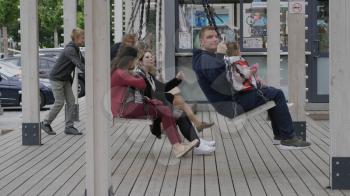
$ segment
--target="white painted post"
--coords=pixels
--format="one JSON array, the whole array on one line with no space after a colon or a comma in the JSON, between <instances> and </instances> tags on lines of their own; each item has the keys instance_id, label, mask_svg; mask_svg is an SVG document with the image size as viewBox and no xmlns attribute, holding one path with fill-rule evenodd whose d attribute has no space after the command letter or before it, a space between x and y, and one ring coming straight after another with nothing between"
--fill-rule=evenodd
<instances>
[{"instance_id":1,"label":"white painted post","mask_svg":"<svg viewBox=\"0 0 350 196\"><path fill-rule=\"evenodd\" d=\"M67 45L71 40L71 34L73 29L77 27L77 0L63 0L63 8L64 28L64 45ZM79 121L79 115L78 92L78 72L80 72L79 68L75 68L75 73L74 80L72 85L73 93L75 97L75 106L74 113L77 114L73 116L75 121Z\"/></svg>"},{"instance_id":2,"label":"white painted post","mask_svg":"<svg viewBox=\"0 0 350 196\"><path fill-rule=\"evenodd\" d=\"M306 141L306 121L305 114L306 88L306 71L305 64L306 60L305 55L305 0L289 0L288 25L288 91L289 97L288 101L291 103L294 103L294 107L290 108L291 115L293 120L293 125L297 136L301 137Z\"/></svg>"},{"instance_id":3,"label":"white painted post","mask_svg":"<svg viewBox=\"0 0 350 196\"><path fill-rule=\"evenodd\" d=\"M94 0L85 0L85 27L86 49L86 101L87 115L86 128L87 132L86 155L87 171L86 179L87 195L96 196L107 196L111 187L110 154L110 129L112 121L110 110L110 39L109 0L100 1Z\"/></svg>"},{"instance_id":4,"label":"white painted post","mask_svg":"<svg viewBox=\"0 0 350 196\"><path fill-rule=\"evenodd\" d=\"M288 74L289 102L294 103L294 107L291 108L291 113L294 121L305 121L305 111L304 109L306 96L305 63L305 13L290 13L289 11L288 16ZM289 3L291 7L294 1L298 5L306 2L303 0L291 0Z\"/></svg>"},{"instance_id":5,"label":"white painted post","mask_svg":"<svg viewBox=\"0 0 350 196\"><path fill-rule=\"evenodd\" d=\"M22 127L23 137L22 143L25 145L41 145L41 133L39 124L40 120L39 111L39 94L38 59L38 29L37 0L20 0L20 13L21 21L20 19L21 33L21 51L22 73L22 106L23 120Z\"/></svg>"},{"instance_id":6,"label":"white painted post","mask_svg":"<svg viewBox=\"0 0 350 196\"><path fill-rule=\"evenodd\" d=\"M331 77L330 85L330 120L331 142L331 148L330 152L331 156L330 167L331 174L330 177L332 189L350 189L350 174L349 170L350 164L350 122L349 118L350 114L350 87L349 89L350 75L349 59L350 53L350 15L349 11L350 7L350 1L346 0L339 0L335 2L330 0L329 7L330 31L329 35L330 41L330 79Z\"/></svg>"},{"instance_id":7,"label":"white painted post","mask_svg":"<svg viewBox=\"0 0 350 196\"><path fill-rule=\"evenodd\" d=\"M267 3L267 59L267 83L269 86L273 86L277 88L281 87L280 86L280 0L268 0Z\"/></svg>"},{"instance_id":8,"label":"white painted post","mask_svg":"<svg viewBox=\"0 0 350 196\"><path fill-rule=\"evenodd\" d=\"M165 76L165 72L166 67L165 62L165 52L166 44L168 44L164 41L166 41L165 34L165 1L167 0L162 0L160 8L161 9L160 18L161 16L160 33L160 44L159 42L160 47L159 47L161 51L160 52L160 65L162 70L161 74L163 78L163 81L166 81Z\"/></svg>"},{"instance_id":9,"label":"white painted post","mask_svg":"<svg viewBox=\"0 0 350 196\"><path fill-rule=\"evenodd\" d=\"M115 22L114 25L114 43L120 42L122 41L123 33L123 0L114 0L114 10L115 8L114 15L115 13L114 22Z\"/></svg>"},{"instance_id":10,"label":"white painted post","mask_svg":"<svg viewBox=\"0 0 350 196\"><path fill-rule=\"evenodd\" d=\"M64 27L64 43L65 45L69 43L71 40L71 33L74 28L76 28L77 24L77 1L75 0L63 0L63 9Z\"/></svg>"},{"instance_id":11,"label":"white painted post","mask_svg":"<svg viewBox=\"0 0 350 196\"><path fill-rule=\"evenodd\" d=\"M175 47L174 38L176 30L175 29L175 9L179 9L175 7L175 1L171 1L165 0L161 3L163 4L162 11L162 26L163 24L162 33L162 44L163 48L164 56L163 62L164 66L163 68L165 72L164 75L165 81L167 81L174 77L175 77Z\"/></svg>"}]
</instances>

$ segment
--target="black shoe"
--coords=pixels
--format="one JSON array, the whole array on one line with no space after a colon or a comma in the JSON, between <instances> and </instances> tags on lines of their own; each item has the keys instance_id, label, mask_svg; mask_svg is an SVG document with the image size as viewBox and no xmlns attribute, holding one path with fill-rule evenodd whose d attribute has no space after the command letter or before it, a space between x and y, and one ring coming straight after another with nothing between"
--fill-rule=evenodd
<instances>
[{"instance_id":1,"label":"black shoe","mask_svg":"<svg viewBox=\"0 0 350 196\"><path fill-rule=\"evenodd\" d=\"M150 127L151 133L159 139L161 139L161 130L159 129L154 128L153 124L152 126L151 124Z\"/></svg>"},{"instance_id":2,"label":"black shoe","mask_svg":"<svg viewBox=\"0 0 350 196\"><path fill-rule=\"evenodd\" d=\"M40 125L41 129L47 133L49 135L56 135L56 132L53 131L51 126L50 125L50 124L43 122L41 122Z\"/></svg>"},{"instance_id":3,"label":"black shoe","mask_svg":"<svg viewBox=\"0 0 350 196\"><path fill-rule=\"evenodd\" d=\"M294 138L283 140L281 140L281 144L279 146L280 149L285 150L297 150L304 149L308 147L310 147L311 144L309 142L305 141L304 141L300 138L296 137L292 137Z\"/></svg>"},{"instance_id":4,"label":"black shoe","mask_svg":"<svg viewBox=\"0 0 350 196\"><path fill-rule=\"evenodd\" d=\"M82 133L78 131L75 127L71 126L72 127L66 127L64 133L68 135L82 135Z\"/></svg>"}]
</instances>

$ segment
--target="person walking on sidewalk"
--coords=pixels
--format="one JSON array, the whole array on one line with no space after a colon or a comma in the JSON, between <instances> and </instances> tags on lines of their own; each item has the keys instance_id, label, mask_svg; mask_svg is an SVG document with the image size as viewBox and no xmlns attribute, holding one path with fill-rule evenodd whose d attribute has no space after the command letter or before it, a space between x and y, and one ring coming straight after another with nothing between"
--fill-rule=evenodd
<instances>
[{"instance_id":1,"label":"person walking on sidewalk","mask_svg":"<svg viewBox=\"0 0 350 196\"><path fill-rule=\"evenodd\" d=\"M85 70L84 59L81 54L79 47L84 46L84 30L78 28L74 28L72 32L71 37L72 41L67 44L64 49L61 53L56 63L50 73L49 77L53 92L55 100L54 104L49 113L41 124L41 128L49 135L54 135L57 133L52 129L51 124L63 107L66 101L67 109L65 127L65 134L74 135L81 135L82 133L77 130L74 126L73 117L75 98L72 89L73 78L72 74L77 66L84 74Z\"/></svg>"}]
</instances>

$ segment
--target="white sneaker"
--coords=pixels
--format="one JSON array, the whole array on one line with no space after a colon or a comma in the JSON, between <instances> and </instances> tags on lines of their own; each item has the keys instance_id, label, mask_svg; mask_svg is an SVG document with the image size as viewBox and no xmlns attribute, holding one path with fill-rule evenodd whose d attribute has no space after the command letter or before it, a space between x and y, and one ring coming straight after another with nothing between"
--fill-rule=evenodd
<instances>
[{"instance_id":1,"label":"white sneaker","mask_svg":"<svg viewBox=\"0 0 350 196\"><path fill-rule=\"evenodd\" d=\"M205 143L200 143L200 146L199 146L195 148L194 149L193 151L195 155L206 155L210 154L215 151L215 147L213 147L203 144Z\"/></svg>"},{"instance_id":2,"label":"white sneaker","mask_svg":"<svg viewBox=\"0 0 350 196\"><path fill-rule=\"evenodd\" d=\"M208 146L213 147L217 144L216 143L214 140L210 141L202 139L200 139L200 143L203 144L207 145Z\"/></svg>"}]
</instances>

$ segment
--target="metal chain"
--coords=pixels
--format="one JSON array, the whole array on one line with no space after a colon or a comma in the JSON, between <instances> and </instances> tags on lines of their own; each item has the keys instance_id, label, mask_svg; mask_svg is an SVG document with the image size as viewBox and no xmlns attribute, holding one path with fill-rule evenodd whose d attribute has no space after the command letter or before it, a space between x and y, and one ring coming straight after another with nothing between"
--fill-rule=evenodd
<instances>
[{"instance_id":1,"label":"metal chain","mask_svg":"<svg viewBox=\"0 0 350 196\"><path fill-rule=\"evenodd\" d=\"M134 27L134 23L136 18L136 16L140 8L140 0L136 0L134 8L132 11L131 16L130 14L130 19L128 23L128 33L132 33L130 32L133 31Z\"/></svg>"},{"instance_id":2,"label":"metal chain","mask_svg":"<svg viewBox=\"0 0 350 196\"><path fill-rule=\"evenodd\" d=\"M149 22L150 14L150 8L151 0L148 0L148 2L146 10L146 26Z\"/></svg>"},{"instance_id":3,"label":"metal chain","mask_svg":"<svg viewBox=\"0 0 350 196\"><path fill-rule=\"evenodd\" d=\"M202 3L204 8L205 14L206 12L207 19L209 23L209 25L214 27L216 32L219 39L221 40L221 35L216 24L214 16L214 12L213 7L212 9L208 1L209 0L202 0Z\"/></svg>"},{"instance_id":4,"label":"metal chain","mask_svg":"<svg viewBox=\"0 0 350 196\"><path fill-rule=\"evenodd\" d=\"M207 9L209 9L208 6L208 1L206 0L202 0L203 7L206 14L207 19L210 26L212 26L213 25L211 19L210 15L209 17L210 11Z\"/></svg>"},{"instance_id":5,"label":"metal chain","mask_svg":"<svg viewBox=\"0 0 350 196\"><path fill-rule=\"evenodd\" d=\"M142 36L143 21L144 10L145 4L145 0L141 0L141 13L140 20L139 29L138 34L139 32L138 40L140 40Z\"/></svg>"}]
</instances>

